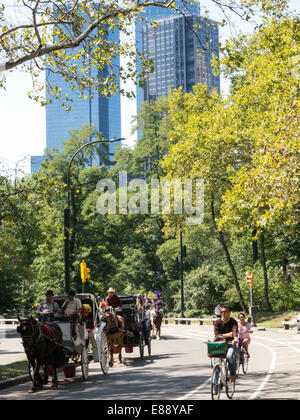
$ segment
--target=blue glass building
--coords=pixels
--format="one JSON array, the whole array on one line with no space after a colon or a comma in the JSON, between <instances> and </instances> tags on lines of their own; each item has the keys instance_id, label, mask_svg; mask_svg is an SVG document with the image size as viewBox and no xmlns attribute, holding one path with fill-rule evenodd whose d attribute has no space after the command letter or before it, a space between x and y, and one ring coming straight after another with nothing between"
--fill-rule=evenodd
<instances>
[{"instance_id":1,"label":"blue glass building","mask_svg":"<svg viewBox=\"0 0 300 420\"><path fill-rule=\"evenodd\" d=\"M83 125L87 124L95 126L96 130L102 133L106 139L121 138L121 103L119 94L114 95L109 98L103 97L97 92L93 92L89 91L85 93L86 98L81 98L78 92L71 89L68 84L61 75L49 71L46 73L47 83L46 96L52 99L52 103L47 106L46 113L46 149L56 148L61 152L63 148L63 142L69 139L69 131L73 129L77 129ZM67 112L62 106L61 101L55 99L51 93L52 86L56 86L62 89L62 97L68 94L68 98L73 100L71 101L72 109ZM112 160L116 147L120 146L120 142L115 142L110 145L108 162ZM39 167L38 164L40 157L32 157L32 167L36 173ZM119 31L109 33L109 39L115 41L119 42ZM118 57L113 60L113 66L118 68L120 64L120 59ZM96 68L91 68L90 75L91 77L99 75ZM101 72L101 76L105 77L105 70ZM92 162L98 165L99 162Z\"/></svg>"},{"instance_id":2,"label":"blue glass building","mask_svg":"<svg viewBox=\"0 0 300 420\"><path fill-rule=\"evenodd\" d=\"M37 173L41 165L45 158L45 156L40 156L36 155L38 156L30 156L30 170L31 174L33 174Z\"/></svg>"},{"instance_id":3,"label":"blue glass building","mask_svg":"<svg viewBox=\"0 0 300 420\"><path fill-rule=\"evenodd\" d=\"M72 108L69 112L63 109L60 101L53 99L53 103L48 105L46 112L46 146L48 149L53 148L58 148L61 152L62 148L62 142L69 138L68 132L72 129L76 129L85 124L95 125L97 131L101 132L106 139L121 138L121 110L120 95L116 94L108 98L102 96L97 92L88 91L86 94L87 98L80 98L78 93L70 88L60 75L48 74L48 83L61 87L64 93L68 93L69 98L72 98ZM115 148L121 144L117 142L110 145L109 153L113 156ZM119 58L114 60L114 65L119 67ZM92 68L91 75L99 70ZM46 95L50 96L50 87Z\"/></svg>"}]
</instances>

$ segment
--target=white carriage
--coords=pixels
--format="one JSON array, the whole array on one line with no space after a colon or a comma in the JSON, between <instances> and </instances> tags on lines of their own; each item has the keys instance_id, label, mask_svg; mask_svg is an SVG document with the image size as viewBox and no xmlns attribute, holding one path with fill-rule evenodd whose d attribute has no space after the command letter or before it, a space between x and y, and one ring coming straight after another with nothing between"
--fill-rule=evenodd
<instances>
[{"instance_id":1,"label":"white carriage","mask_svg":"<svg viewBox=\"0 0 300 420\"><path fill-rule=\"evenodd\" d=\"M91 358L96 362L100 362L101 369L104 374L108 374L108 349L106 335L103 331L105 323L101 322L97 300L92 294L77 294L76 297L82 302L82 313L80 319L74 322L69 320L64 316L55 316L54 320L56 321L62 332L63 340L62 346L64 347L68 364L64 367L65 375L69 371L69 377L74 376L76 367L81 366L82 376L85 381L88 379L90 359L89 354L89 348L92 347L92 354ZM67 297L66 295L56 295L53 299L61 308ZM85 305L89 306L92 309L88 312Z\"/></svg>"}]
</instances>

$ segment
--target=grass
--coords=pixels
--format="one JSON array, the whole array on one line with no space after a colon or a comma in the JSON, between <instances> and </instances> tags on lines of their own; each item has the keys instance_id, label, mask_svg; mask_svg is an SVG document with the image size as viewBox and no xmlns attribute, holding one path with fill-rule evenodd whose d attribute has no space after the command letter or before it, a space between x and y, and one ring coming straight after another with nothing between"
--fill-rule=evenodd
<instances>
[{"instance_id":1,"label":"grass","mask_svg":"<svg viewBox=\"0 0 300 420\"><path fill-rule=\"evenodd\" d=\"M28 361L26 360L22 360L24 361L20 361L5 365L1 366L0 367L0 381L7 379L13 378L21 375L28 374Z\"/></svg>"},{"instance_id":2,"label":"grass","mask_svg":"<svg viewBox=\"0 0 300 420\"><path fill-rule=\"evenodd\" d=\"M294 317L300 313L299 311L287 311L289 312L284 312L264 313L260 314L260 313L257 314L256 319L257 326L272 328L281 328L283 327L282 322L286 319L290 320Z\"/></svg>"}]
</instances>

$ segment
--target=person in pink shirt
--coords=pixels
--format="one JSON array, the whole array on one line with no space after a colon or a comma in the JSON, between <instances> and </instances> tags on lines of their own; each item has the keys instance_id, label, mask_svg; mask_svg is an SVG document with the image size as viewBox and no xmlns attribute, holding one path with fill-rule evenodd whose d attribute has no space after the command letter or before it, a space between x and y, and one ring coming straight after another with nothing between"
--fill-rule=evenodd
<instances>
[{"instance_id":1,"label":"person in pink shirt","mask_svg":"<svg viewBox=\"0 0 300 420\"><path fill-rule=\"evenodd\" d=\"M246 357L249 358L250 356L248 349L248 347L251 341L250 334L254 333L253 332L252 325L248 322L246 321L244 313L240 313L238 317L238 326L239 338L241 339L241 343L244 348L246 353Z\"/></svg>"}]
</instances>

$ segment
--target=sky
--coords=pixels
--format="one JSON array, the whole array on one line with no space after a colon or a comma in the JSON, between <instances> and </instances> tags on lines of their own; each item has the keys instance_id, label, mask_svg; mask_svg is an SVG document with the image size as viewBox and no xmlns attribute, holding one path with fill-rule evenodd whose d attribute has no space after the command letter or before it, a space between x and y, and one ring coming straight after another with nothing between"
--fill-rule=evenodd
<instances>
[{"instance_id":1,"label":"sky","mask_svg":"<svg viewBox=\"0 0 300 420\"><path fill-rule=\"evenodd\" d=\"M27 93L32 87L31 76L19 71L15 71L12 73L6 73L6 90L0 89L0 173L3 166L27 172L30 172L29 161L29 155L42 155L46 144L46 110L37 103L27 97ZM127 140L123 143L132 147L136 139L134 135L131 135L131 121L132 117L136 112L135 101L122 97L121 102L122 124L122 136ZM245 26L245 23L235 19L235 29L227 27L226 29L220 29L221 41L236 34L235 31L252 32L255 26L250 24ZM221 16L217 8L210 9L210 17L216 20L221 20ZM226 92L228 88L228 82L221 78L221 91ZM292 6L300 12L300 7L297 0L292 0ZM11 3L15 0L0 0L0 3ZM202 0L201 5L208 4L209 0ZM65 112L62 107L62 112Z\"/></svg>"}]
</instances>

